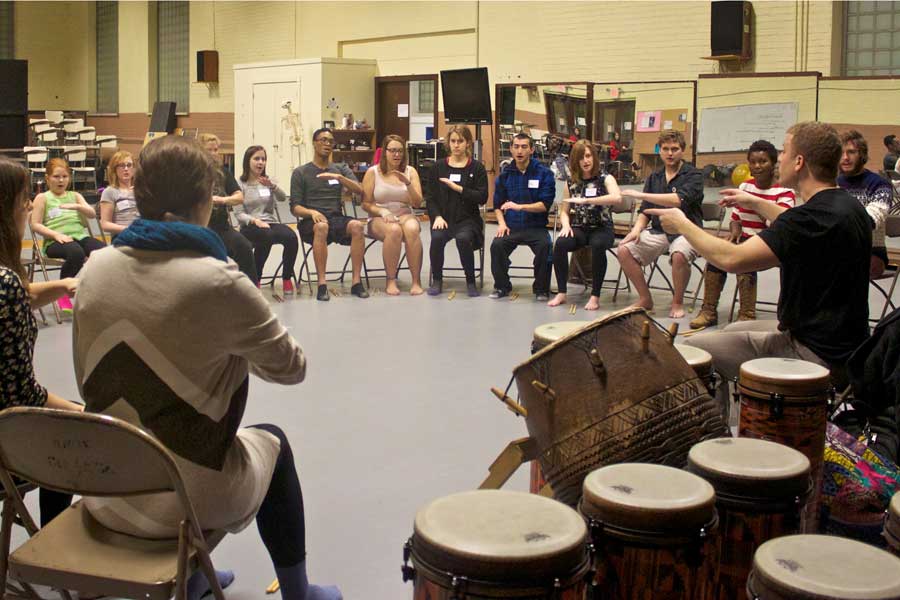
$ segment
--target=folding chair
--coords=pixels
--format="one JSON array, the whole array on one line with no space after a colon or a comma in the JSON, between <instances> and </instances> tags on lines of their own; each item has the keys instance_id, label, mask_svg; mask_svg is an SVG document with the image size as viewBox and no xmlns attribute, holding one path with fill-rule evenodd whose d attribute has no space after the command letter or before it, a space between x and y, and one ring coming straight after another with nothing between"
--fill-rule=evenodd
<instances>
[{"instance_id":1,"label":"folding chair","mask_svg":"<svg viewBox=\"0 0 900 600\"><path fill-rule=\"evenodd\" d=\"M720 206L716 203L703 203L701 207L703 223L717 222L712 234L718 237L722 230L727 212L726 208ZM658 261L664 256L669 256L668 250L654 262L647 277L647 285L652 289L659 289L668 290L674 293L674 288L670 280L659 266ZM697 262L698 259L692 260L690 266L698 271L700 275L700 279L694 291L690 310L693 310L696 306L697 301L705 279L706 266L701 269ZM667 287L651 286L652 279L655 273L659 273L665 281ZM685 290L686 294L690 297L690 290Z\"/></svg>"},{"instance_id":2,"label":"folding chair","mask_svg":"<svg viewBox=\"0 0 900 600\"><path fill-rule=\"evenodd\" d=\"M310 270L308 259L313 250L313 244L307 245L303 239L299 234L302 218L296 217L298 236L300 239L300 248L302 256L302 262L297 280L298 286L303 283L307 283L310 293L313 294L313 279L314 273ZM337 271L333 270L329 272L326 267L325 278L326 282L338 282L343 283L349 265L352 257L349 252L341 270ZM365 247L364 251L362 271L366 281L366 287L369 288L369 276L365 261L365 252L378 240L371 240ZM351 195L352 218L362 221L365 227L365 219L359 218L356 210L356 206L358 199L356 194ZM345 202L341 201L341 210L343 215L347 216ZM306 273L306 280L303 276L304 270ZM337 275L337 277L329 278L332 275ZM318 273L315 273L317 282Z\"/></svg>"},{"instance_id":3,"label":"folding chair","mask_svg":"<svg viewBox=\"0 0 900 600\"><path fill-rule=\"evenodd\" d=\"M479 282L479 289L483 289L484 275L484 268L485 246L487 241L486 230L486 210L485 205L480 205L479 210L482 221L482 243L480 247L476 249L479 255L479 262L475 269ZM444 274L444 279L454 279L465 278L465 275L446 275L447 272L455 272L464 271L463 267L445 267L443 268ZM429 277L429 284L433 283L433 272L430 268Z\"/></svg>"},{"instance_id":4,"label":"folding chair","mask_svg":"<svg viewBox=\"0 0 900 600\"><path fill-rule=\"evenodd\" d=\"M876 289L885 299L883 309L878 319L869 319L872 323L877 324L887 314L889 307L892 311L896 306L892 298L900 271L900 267L896 264L889 264L882 275L875 279L870 281L870 285ZM888 214L885 226L885 234L887 238L895 238L900 237L900 215L894 214ZM888 292L877 282L891 280Z\"/></svg>"},{"instance_id":5,"label":"folding chair","mask_svg":"<svg viewBox=\"0 0 900 600\"><path fill-rule=\"evenodd\" d=\"M84 120L82 119L70 119L63 125L63 140L66 145L78 141L81 131L85 129Z\"/></svg>"},{"instance_id":6,"label":"folding chair","mask_svg":"<svg viewBox=\"0 0 900 600\"><path fill-rule=\"evenodd\" d=\"M81 145L79 146L69 146L62 154L69 164L72 171L72 190L77 189L78 177L80 175L89 177L89 179L83 178L82 181L88 181L92 182L92 187L88 189L96 192L96 168L92 166L87 166L88 161L87 150L86 146Z\"/></svg>"},{"instance_id":7,"label":"folding chair","mask_svg":"<svg viewBox=\"0 0 900 600\"><path fill-rule=\"evenodd\" d=\"M29 226L32 242L32 255L29 260L32 264L32 270L35 264L39 267L42 275L45 281L50 281L49 272L52 270L60 270L65 261L61 259L53 258L44 256L41 247L41 240ZM53 301L52 305L58 325L62 323L61 314L57 303ZM34 273L32 271L32 282Z\"/></svg>"},{"instance_id":8,"label":"folding chair","mask_svg":"<svg viewBox=\"0 0 900 600\"><path fill-rule=\"evenodd\" d=\"M26 276L29 283L33 283L34 279L34 275L37 263L33 258L22 258L21 262L26 271ZM40 317L41 321L44 326L48 326L48 323L42 307L32 307L32 312L37 312Z\"/></svg>"},{"instance_id":9,"label":"folding chair","mask_svg":"<svg viewBox=\"0 0 900 600\"><path fill-rule=\"evenodd\" d=\"M26 160L26 164L30 175L30 184L34 184L35 177L44 177L46 174L46 165L49 154L48 148L43 146L31 146L23 148L23 153Z\"/></svg>"},{"instance_id":10,"label":"folding chair","mask_svg":"<svg viewBox=\"0 0 900 600\"><path fill-rule=\"evenodd\" d=\"M70 599L67 589L116 597L152 600L185 599L187 578L198 568L206 575L216 600L225 600L209 554L225 536L224 530L204 532L193 507L173 455L159 441L137 427L109 416L41 408L17 407L0 412L0 477L9 500L3 504L0 590L9 578L28 585L46 585L60 590L63 598ZM79 501L39 531L22 500L13 476L53 490L85 496L119 497L174 491L184 514L177 539L143 539L115 532L98 523ZM30 538L10 554L10 528L20 518Z\"/></svg>"}]
</instances>

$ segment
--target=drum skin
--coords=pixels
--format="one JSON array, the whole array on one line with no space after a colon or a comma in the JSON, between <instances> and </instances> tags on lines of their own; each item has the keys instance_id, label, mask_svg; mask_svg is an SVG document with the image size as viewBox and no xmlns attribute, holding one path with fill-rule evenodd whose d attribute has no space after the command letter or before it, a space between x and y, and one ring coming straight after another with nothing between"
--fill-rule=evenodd
<instances>
[{"instance_id":1,"label":"drum skin","mask_svg":"<svg viewBox=\"0 0 900 600\"><path fill-rule=\"evenodd\" d=\"M810 464L804 454L780 444L749 438L723 439L700 442L689 453L687 470L709 481L716 490L716 504L719 517L719 533L717 540L719 562L715 569L714 600L730 600L741 597L745 593L747 581L757 547L770 539L800 532L801 512L810 488Z\"/></svg>"},{"instance_id":2,"label":"drum skin","mask_svg":"<svg viewBox=\"0 0 900 600\"><path fill-rule=\"evenodd\" d=\"M759 369L749 372L752 364L776 359L756 359L742 365L739 383L740 400L739 437L749 437L777 442L795 449L806 455L810 462L813 490L804 510L801 533L814 533L818 530L819 508L822 481L830 383L826 369L805 361L786 359L778 359L788 366L793 365L799 370L808 369L814 373L826 372L808 378L798 377L789 378L774 372L770 375L760 374ZM780 400L773 400L773 394L780 395Z\"/></svg>"},{"instance_id":3,"label":"drum skin","mask_svg":"<svg viewBox=\"0 0 900 600\"><path fill-rule=\"evenodd\" d=\"M530 437L537 443L543 475L553 488L555 498L571 506L578 505L585 476L597 467L623 462L646 462L683 467L691 445L705 439L729 435L721 410L708 392L706 386L672 345L670 336L654 324L642 308L631 308L607 315L543 348L514 370L520 400L528 411L526 422ZM641 333L645 322L650 326L645 351Z\"/></svg>"}]
</instances>

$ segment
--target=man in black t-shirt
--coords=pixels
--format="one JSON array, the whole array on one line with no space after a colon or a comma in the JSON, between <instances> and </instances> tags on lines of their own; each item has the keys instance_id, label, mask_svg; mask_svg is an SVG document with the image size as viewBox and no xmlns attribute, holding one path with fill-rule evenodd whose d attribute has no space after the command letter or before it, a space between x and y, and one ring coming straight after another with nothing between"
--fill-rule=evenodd
<instances>
[{"instance_id":1,"label":"man in black t-shirt","mask_svg":"<svg viewBox=\"0 0 900 600\"><path fill-rule=\"evenodd\" d=\"M806 122L796 124L787 131L779 164L780 185L797 189L806 203L789 210L736 189L721 191L723 205L737 205L755 211L772 224L769 228L739 246L705 233L691 222L677 209L654 209L647 211L659 216L666 231L680 233L711 263L728 272L739 273L780 267L781 288L776 321L751 321L734 323L717 332L696 336L686 343L710 351L717 369L726 378L737 377L742 362L760 357L797 358L818 363L831 369L833 378L842 383L844 366L851 353L868 337L868 275L873 223L861 205L845 191L834 186L842 146L836 130L825 123Z\"/></svg>"}]
</instances>

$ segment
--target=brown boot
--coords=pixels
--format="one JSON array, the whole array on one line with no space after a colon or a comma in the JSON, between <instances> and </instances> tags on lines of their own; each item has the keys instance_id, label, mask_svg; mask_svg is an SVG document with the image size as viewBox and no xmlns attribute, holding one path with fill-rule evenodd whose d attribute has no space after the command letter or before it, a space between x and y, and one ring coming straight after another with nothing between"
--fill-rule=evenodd
<instances>
[{"instance_id":1,"label":"brown boot","mask_svg":"<svg viewBox=\"0 0 900 600\"><path fill-rule=\"evenodd\" d=\"M717 307L719 300L726 278L726 273L717 271L707 268L704 281L704 297L702 306L700 312L696 318L690 322L691 329L699 329L716 325L718 321L717 311Z\"/></svg>"},{"instance_id":2,"label":"brown boot","mask_svg":"<svg viewBox=\"0 0 900 600\"><path fill-rule=\"evenodd\" d=\"M755 274L742 274L737 276L737 282L740 298L740 306L737 321L741 321L756 320L757 283L757 278Z\"/></svg>"}]
</instances>

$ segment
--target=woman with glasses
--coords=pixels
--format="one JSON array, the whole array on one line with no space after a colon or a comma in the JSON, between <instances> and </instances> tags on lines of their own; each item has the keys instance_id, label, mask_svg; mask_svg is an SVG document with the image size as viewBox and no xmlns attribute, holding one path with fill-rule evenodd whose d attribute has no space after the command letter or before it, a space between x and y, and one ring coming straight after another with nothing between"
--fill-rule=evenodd
<instances>
[{"instance_id":1,"label":"woman with glasses","mask_svg":"<svg viewBox=\"0 0 900 600\"><path fill-rule=\"evenodd\" d=\"M386 294L399 295L400 291L397 285L397 279L402 243L406 245L406 254L412 278L411 295L421 295L424 291L421 285L421 273L423 249L420 237L420 225L412 209L421 207L423 202L422 190L418 174L415 169L409 166L405 143L399 135L387 135L382 144L383 151L380 161L366 172L363 182L363 209L372 216L368 225L368 235L383 242L383 257L386 276Z\"/></svg>"},{"instance_id":2,"label":"woman with glasses","mask_svg":"<svg viewBox=\"0 0 900 600\"><path fill-rule=\"evenodd\" d=\"M114 154L110 160L107 169L107 176L109 184L103 191L100 201L100 222L102 230L111 235L113 239L139 217L133 189L134 160L131 153L126 151L119 151Z\"/></svg>"}]
</instances>

